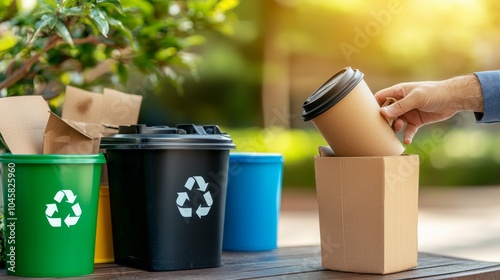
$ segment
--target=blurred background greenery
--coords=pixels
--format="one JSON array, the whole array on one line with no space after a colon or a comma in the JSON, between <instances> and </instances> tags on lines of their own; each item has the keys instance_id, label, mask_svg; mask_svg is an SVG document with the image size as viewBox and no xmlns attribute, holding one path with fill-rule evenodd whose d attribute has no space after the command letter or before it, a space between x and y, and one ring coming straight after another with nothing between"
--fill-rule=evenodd
<instances>
[{"instance_id":1,"label":"blurred background greenery","mask_svg":"<svg viewBox=\"0 0 500 280\"><path fill-rule=\"evenodd\" d=\"M185 78L182 92L170 83L162 82L153 85L149 77L131 68L126 84L121 85L121 90L145 96L139 122L151 125L174 125L179 123L216 124L232 135L239 151L279 152L285 156L284 187L314 188L313 158L317 153L317 146L327 144L312 125L301 118L302 103L314 89L339 70L347 66L360 69L373 92L400 82L424 80L438 80L479 71L500 69L500 3L496 0L376 0L372 1L352 0L242 0L233 11L237 17L232 35L207 31L201 34L207 38L204 44L194 45L192 49L202 59L194 75ZM414 143L406 147L406 152L418 154L421 160L421 186L445 186L500 185L500 126L477 124L471 112L464 112L447 121L422 128L414 139ZM145 1L160 11L165 4L183 1Z\"/></svg>"},{"instance_id":2,"label":"blurred background greenery","mask_svg":"<svg viewBox=\"0 0 500 280\"><path fill-rule=\"evenodd\" d=\"M338 70L347 66L360 69L373 92L400 82L423 80L437 80L479 71L500 69L500 2L493 0L443 0L439 1L423 0L417 1L379 0L375 1L309 0L243 0L235 11L239 15L235 33L232 37L210 36L206 45L200 50L203 61L199 68L200 81L187 81L185 95L174 94L168 87L147 94L141 117L142 122L175 124L180 122L213 123L220 125L233 137L239 151L283 152L285 158L284 187L314 188L313 156L317 154L317 146L327 144L310 123L303 122L301 116L301 104L312 91ZM465 111L447 121L422 128L406 152L420 155L421 165L420 186L448 186L500 185L500 130L498 125L476 124L473 114ZM137 80L134 85L140 85L141 81Z\"/></svg>"}]
</instances>

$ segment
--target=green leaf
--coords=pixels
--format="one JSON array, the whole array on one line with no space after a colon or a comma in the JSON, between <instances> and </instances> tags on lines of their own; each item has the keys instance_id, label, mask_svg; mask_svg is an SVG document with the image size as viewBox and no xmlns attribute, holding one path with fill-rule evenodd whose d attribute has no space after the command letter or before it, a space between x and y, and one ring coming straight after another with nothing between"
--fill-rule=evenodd
<instances>
[{"instance_id":1,"label":"green leaf","mask_svg":"<svg viewBox=\"0 0 500 280\"><path fill-rule=\"evenodd\" d=\"M100 33L106 37L109 31L109 25L106 17L104 13L98 9L93 7L90 11L90 15L89 15L92 20L97 27Z\"/></svg>"},{"instance_id":2,"label":"green leaf","mask_svg":"<svg viewBox=\"0 0 500 280\"><path fill-rule=\"evenodd\" d=\"M74 44L71 35L69 31L62 21L58 20L55 26L56 28L57 34L67 43L71 46L74 47Z\"/></svg>"},{"instance_id":3,"label":"green leaf","mask_svg":"<svg viewBox=\"0 0 500 280\"><path fill-rule=\"evenodd\" d=\"M131 42L134 40L132 33L128 28L124 26L122 22L113 18L108 18L108 21L109 25L115 28L120 32Z\"/></svg>"},{"instance_id":4,"label":"green leaf","mask_svg":"<svg viewBox=\"0 0 500 280\"><path fill-rule=\"evenodd\" d=\"M72 7L76 7L78 4L78 0L64 0L63 3L62 7L65 8Z\"/></svg>"},{"instance_id":5,"label":"green leaf","mask_svg":"<svg viewBox=\"0 0 500 280\"><path fill-rule=\"evenodd\" d=\"M50 21L51 15L43 15L40 20L35 23L35 32L39 29L44 27L48 25L49 21Z\"/></svg>"},{"instance_id":6,"label":"green leaf","mask_svg":"<svg viewBox=\"0 0 500 280\"><path fill-rule=\"evenodd\" d=\"M153 4L148 1L144 0L122 0L121 2L123 6L123 8L128 9L126 8L131 8L139 10L141 16L145 18L152 18L154 15L155 8Z\"/></svg>"},{"instance_id":7,"label":"green leaf","mask_svg":"<svg viewBox=\"0 0 500 280\"><path fill-rule=\"evenodd\" d=\"M84 11L82 6L76 6L72 7L66 7L62 8L60 12L62 15L69 16L82 16L84 15Z\"/></svg>"},{"instance_id":8,"label":"green leaf","mask_svg":"<svg viewBox=\"0 0 500 280\"><path fill-rule=\"evenodd\" d=\"M173 56L177 54L177 49L173 48L174 47L169 47L169 48L158 50L155 54L155 59L159 61L164 61Z\"/></svg>"},{"instance_id":9,"label":"green leaf","mask_svg":"<svg viewBox=\"0 0 500 280\"><path fill-rule=\"evenodd\" d=\"M42 5L45 5L50 7L54 9L55 10L57 10L59 7L59 3L55 0L43 0L41 1L40 1Z\"/></svg>"},{"instance_id":10,"label":"green leaf","mask_svg":"<svg viewBox=\"0 0 500 280\"><path fill-rule=\"evenodd\" d=\"M35 31L28 44L31 44L38 36L38 35L43 28L47 26L52 30L58 21L58 19L57 15L53 14L47 15L47 14L42 16L40 20L35 23Z\"/></svg>"},{"instance_id":11,"label":"green leaf","mask_svg":"<svg viewBox=\"0 0 500 280\"><path fill-rule=\"evenodd\" d=\"M48 25L50 29L54 29L55 26L58 21L58 19L57 15L51 15L49 21Z\"/></svg>"},{"instance_id":12,"label":"green leaf","mask_svg":"<svg viewBox=\"0 0 500 280\"><path fill-rule=\"evenodd\" d=\"M106 7L111 8L111 9L116 11L122 15L124 15L123 10L123 8L119 0L97 0L97 6L100 7Z\"/></svg>"}]
</instances>

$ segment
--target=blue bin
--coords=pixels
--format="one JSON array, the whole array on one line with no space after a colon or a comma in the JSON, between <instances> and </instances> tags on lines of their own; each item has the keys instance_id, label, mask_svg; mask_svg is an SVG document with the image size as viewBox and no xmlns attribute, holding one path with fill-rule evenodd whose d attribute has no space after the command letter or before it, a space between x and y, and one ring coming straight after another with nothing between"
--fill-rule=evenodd
<instances>
[{"instance_id":1,"label":"blue bin","mask_svg":"<svg viewBox=\"0 0 500 280\"><path fill-rule=\"evenodd\" d=\"M281 201L283 158L282 154L266 153L231 153L229 159L228 180L223 241L223 250L230 251L263 251L277 248L278 227L279 213Z\"/></svg>"}]
</instances>

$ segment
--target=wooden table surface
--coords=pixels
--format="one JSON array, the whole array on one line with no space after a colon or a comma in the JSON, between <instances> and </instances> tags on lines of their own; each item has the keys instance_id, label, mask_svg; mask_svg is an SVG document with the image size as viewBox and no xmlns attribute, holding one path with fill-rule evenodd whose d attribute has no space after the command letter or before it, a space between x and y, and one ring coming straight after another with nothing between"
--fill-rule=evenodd
<instances>
[{"instance_id":1,"label":"wooden table surface","mask_svg":"<svg viewBox=\"0 0 500 280\"><path fill-rule=\"evenodd\" d=\"M84 279L209 279L251 279L260 278L283 279L394 279L500 279L500 263L476 261L419 252L418 267L404 272L386 275L378 275L337 272L321 268L320 246L304 246L302 247L284 247L273 251L248 253L240 252L223 252L222 261L222 266L215 268L158 272L149 272L121 266L114 264L96 264L94 274L83 276ZM19 277L6 275L5 268L0 273L0 279L22 279Z\"/></svg>"}]
</instances>

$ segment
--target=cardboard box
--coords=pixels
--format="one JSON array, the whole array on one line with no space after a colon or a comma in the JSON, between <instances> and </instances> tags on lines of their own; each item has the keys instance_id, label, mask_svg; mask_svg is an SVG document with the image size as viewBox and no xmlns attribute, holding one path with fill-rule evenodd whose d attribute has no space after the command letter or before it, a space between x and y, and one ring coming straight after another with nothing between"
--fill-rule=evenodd
<instances>
[{"instance_id":1,"label":"cardboard box","mask_svg":"<svg viewBox=\"0 0 500 280\"><path fill-rule=\"evenodd\" d=\"M92 92L67 85L66 89L64 105L63 105L61 118L80 130L93 137L100 136L106 136L115 134L119 125L128 125L137 124L142 100L142 96L124 93L111 89L105 88L102 94Z\"/></svg>"},{"instance_id":2,"label":"cardboard box","mask_svg":"<svg viewBox=\"0 0 500 280\"><path fill-rule=\"evenodd\" d=\"M115 134L119 125L129 125L137 123L142 100L142 96L123 93L115 90L105 89L103 94L94 93L73 87L67 86L63 108L62 119L52 113L46 101L40 96L20 96L0 98L0 129L1 139L13 154L94 154L99 152L100 136Z\"/></svg>"},{"instance_id":3,"label":"cardboard box","mask_svg":"<svg viewBox=\"0 0 500 280\"><path fill-rule=\"evenodd\" d=\"M322 266L329 269L341 271L361 273L387 274L410 269L417 266L418 242L417 238L419 159L417 155L409 155L378 157L335 157L329 147L320 147L320 154L314 158L317 196L319 208Z\"/></svg>"}]
</instances>

